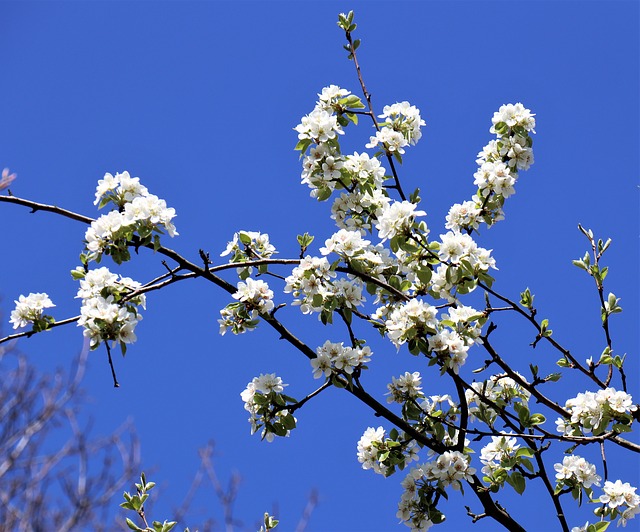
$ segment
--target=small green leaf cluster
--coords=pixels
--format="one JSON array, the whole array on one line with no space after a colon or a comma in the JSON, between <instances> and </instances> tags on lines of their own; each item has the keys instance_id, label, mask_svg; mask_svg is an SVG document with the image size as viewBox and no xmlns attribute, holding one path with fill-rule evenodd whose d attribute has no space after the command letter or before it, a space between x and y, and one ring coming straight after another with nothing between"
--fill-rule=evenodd
<instances>
[{"instance_id":1,"label":"small green leaf cluster","mask_svg":"<svg viewBox=\"0 0 640 532\"><path fill-rule=\"evenodd\" d=\"M377 451L377 460L385 477L389 477L396 472L396 468L403 471L407 464L413 460L418 459L415 455L417 443L410 437L394 428L389 432L389 437L381 441L373 441L372 445Z\"/></svg>"},{"instance_id":2,"label":"small green leaf cluster","mask_svg":"<svg viewBox=\"0 0 640 532\"><path fill-rule=\"evenodd\" d=\"M598 288L601 288L604 281L608 273L608 267L602 267L597 263L591 264L591 258L588 250L581 259L573 260L572 263L579 268L585 270L589 275L593 277L595 281Z\"/></svg>"},{"instance_id":3,"label":"small green leaf cluster","mask_svg":"<svg viewBox=\"0 0 640 532\"><path fill-rule=\"evenodd\" d=\"M609 527L610 523L609 521L599 521L599 522L591 524L587 524L586 529L585 527L584 532L604 532Z\"/></svg>"},{"instance_id":4,"label":"small green leaf cluster","mask_svg":"<svg viewBox=\"0 0 640 532\"><path fill-rule=\"evenodd\" d=\"M527 469L530 473L534 473L534 467L530 459L533 455L533 451L528 448L520 448L512 455L501 457L500 463L487 468L487 473L483 478L484 482L489 483L489 489L494 493L500 490L506 483L514 489L520 495L525 491L526 485L525 477L523 474L523 467Z\"/></svg>"},{"instance_id":5,"label":"small green leaf cluster","mask_svg":"<svg viewBox=\"0 0 640 532\"><path fill-rule=\"evenodd\" d=\"M621 356L617 355L613 356L611 348L607 346L603 351L599 360L598 364L608 365L612 365L618 369L622 369L626 356L626 355Z\"/></svg>"},{"instance_id":6,"label":"small green leaf cluster","mask_svg":"<svg viewBox=\"0 0 640 532\"><path fill-rule=\"evenodd\" d=\"M545 416L539 413L531 413L529 409L527 404L520 402L515 402L513 405L514 409L518 415L519 420L522 427L526 428L530 428L545 423L546 419Z\"/></svg>"},{"instance_id":7,"label":"small green leaf cluster","mask_svg":"<svg viewBox=\"0 0 640 532\"><path fill-rule=\"evenodd\" d=\"M307 231L302 235L297 235L297 241L300 247L300 259L305 255L306 251L310 245L313 241L315 237L311 235Z\"/></svg>"},{"instance_id":8,"label":"small green leaf cluster","mask_svg":"<svg viewBox=\"0 0 640 532\"><path fill-rule=\"evenodd\" d=\"M548 338L546 337L551 337L553 332L552 330L548 328L549 323L548 319L543 319L540 324L540 326L539 337Z\"/></svg>"},{"instance_id":9,"label":"small green leaf cluster","mask_svg":"<svg viewBox=\"0 0 640 532\"><path fill-rule=\"evenodd\" d=\"M410 422L417 422L415 428L426 435L432 437L434 441L441 442L446 445L454 445L457 441L459 433L455 425L458 420L459 412L459 407L446 400L449 396L434 396L427 400L425 399L418 404L410 402L403 404L403 418ZM470 451L470 449L465 448L465 452ZM449 408L444 408L446 404Z\"/></svg>"},{"instance_id":10,"label":"small green leaf cluster","mask_svg":"<svg viewBox=\"0 0 640 532\"><path fill-rule=\"evenodd\" d=\"M407 526L413 525L411 529L418 530L425 530L433 524L442 524L446 519L445 514L438 510L437 506L442 498L449 499L446 490L437 483L434 486L433 482L421 477L415 481L415 488L412 499L408 499L404 494L399 506L402 511L398 513Z\"/></svg>"},{"instance_id":11,"label":"small green leaf cluster","mask_svg":"<svg viewBox=\"0 0 640 532\"><path fill-rule=\"evenodd\" d=\"M48 330L56 321L55 318L49 315L42 315L33 321L32 332L37 333Z\"/></svg>"},{"instance_id":12,"label":"small green leaf cluster","mask_svg":"<svg viewBox=\"0 0 640 532\"><path fill-rule=\"evenodd\" d=\"M262 428L262 433L261 438L271 442L274 436L284 437L289 435L290 431L296 428L297 420L287 408L289 405L293 405L297 403L296 399L281 393L273 391L265 393L256 390L250 401L245 406L251 413L251 433L253 434Z\"/></svg>"},{"instance_id":13,"label":"small green leaf cluster","mask_svg":"<svg viewBox=\"0 0 640 532\"><path fill-rule=\"evenodd\" d=\"M337 24L347 35L350 41L350 34L357 29L357 24L353 23L354 14L353 10L346 14L340 12ZM359 39L357 39L352 42L353 49L350 45L344 45L343 48L349 53L348 57L349 61L354 59L353 53L357 50L361 43Z\"/></svg>"},{"instance_id":14,"label":"small green leaf cluster","mask_svg":"<svg viewBox=\"0 0 640 532\"><path fill-rule=\"evenodd\" d=\"M531 293L529 288L527 287L520 295L520 304L524 307L530 310L533 310L533 301L535 296Z\"/></svg>"},{"instance_id":15,"label":"small green leaf cluster","mask_svg":"<svg viewBox=\"0 0 640 532\"><path fill-rule=\"evenodd\" d=\"M136 493L133 495L125 491L123 495L125 502L120 504L121 507L136 512L144 522L144 527L137 526L134 521L126 517L126 522L129 529L138 532L170 532L178 522L165 520L164 522L155 521L149 526L145 517L144 508L144 504L148 498L151 490L155 486L155 482L147 482L144 474L142 472L140 482L135 484L136 489Z\"/></svg>"},{"instance_id":16,"label":"small green leaf cluster","mask_svg":"<svg viewBox=\"0 0 640 532\"><path fill-rule=\"evenodd\" d=\"M619 313L622 312L622 308L619 304L620 298L616 298L616 297L613 293L609 293L607 298L601 311L601 318L604 323L611 314Z\"/></svg>"},{"instance_id":17,"label":"small green leaf cluster","mask_svg":"<svg viewBox=\"0 0 640 532\"><path fill-rule=\"evenodd\" d=\"M238 301L227 304L224 308L220 310L221 317L218 321L220 327L219 331L222 336L229 330L235 335L242 334L249 331L255 330L260 321L256 311L248 308L243 302Z\"/></svg>"}]
</instances>

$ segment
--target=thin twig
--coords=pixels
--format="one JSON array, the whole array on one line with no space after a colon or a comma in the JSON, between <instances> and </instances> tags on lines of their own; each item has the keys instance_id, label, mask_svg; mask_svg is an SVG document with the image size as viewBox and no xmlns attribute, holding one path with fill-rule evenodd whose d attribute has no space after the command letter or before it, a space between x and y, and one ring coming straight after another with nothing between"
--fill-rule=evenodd
<instances>
[{"instance_id":1,"label":"thin twig","mask_svg":"<svg viewBox=\"0 0 640 532\"><path fill-rule=\"evenodd\" d=\"M113 378L114 383L114 387L116 387L116 388L120 386L117 380L115 371L112 360L110 347L108 341L105 341L104 344L106 348L108 356L108 360L111 370Z\"/></svg>"}]
</instances>

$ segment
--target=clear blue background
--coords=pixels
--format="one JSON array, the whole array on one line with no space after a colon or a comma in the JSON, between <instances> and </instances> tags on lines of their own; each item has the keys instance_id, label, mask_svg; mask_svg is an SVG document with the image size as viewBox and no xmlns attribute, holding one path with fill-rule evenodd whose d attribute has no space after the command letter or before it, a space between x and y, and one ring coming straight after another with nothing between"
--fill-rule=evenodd
<instances>
[{"instance_id":1,"label":"clear blue background","mask_svg":"<svg viewBox=\"0 0 640 532\"><path fill-rule=\"evenodd\" d=\"M359 92L354 70L342 48L343 36L335 24L339 11L356 10L362 69L376 108L405 99L420 108L427 123L421 143L407 152L400 174L407 191L420 186L433 236L442 233L448 206L472 196L476 154L490 139L490 118L502 103L522 102L537 114L534 167L520 176L516 195L506 203L506 220L480 236L480 244L495 251L497 290L514 298L529 285L541 317L549 317L556 338L580 359L598 356L605 344L593 281L570 263L586 251L586 241L577 230L577 222L614 241L604 261L611 266L606 288L622 298L623 314L614 316L612 328L616 353L628 353L629 392L638 397L638 2L6 2L0 2L0 165L19 173L12 193L97 217L92 203L96 182L106 172L129 171L176 210L179 237L164 243L196 262L199 247L216 257L239 229L267 231L283 257L297 255L296 235L307 230L316 235L315 250L332 234L328 204L316 204L299 183L300 167L292 128L310 111L321 88L332 83ZM136 344L115 364L122 387L113 389L104 349L93 353L85 383L93 400L86 405L97 433L107 433L131 416L142 441L143 465L158 482L153 518L169 518L186 493L198 465L197 449L213 438L217 443L216 468L223 479L236 469L244 477L234 513L250 528L277 503L283 530L293 530L313 486L321 495L307 530L365 531L402 529L395 516L402 473L386 480L360 468L355 455L356 442L367 427L381 425L369 410L338 389L325 392L298 413L299 425L291 437L269 444L251 436L239 393L260 372L275 372L291 385L287 392L299 398L316 388L308 362L264 326L250 335L218 337L216 319L230 297L201 281L189 281L150 295ZM44 290L54 299L57 319L77 315L79 304L69 270L76 266L85 227L75 222L5 204L0 207L1 305L6 329L13 298ZM427 394L444 393L448 388L419 361L373 338L375 355L364 384L381 399L391 375L422 369ZM550 372L558 355L542 345L531 351L532 328L503 316L494 338L501 353L524 373L531 360ZM81 331L72 325L18 344L41 369L67 365L82 345ZM531 495L533 484L522 498L505 493L497 497L530 531L557 528L549 500ZM284 312L285 321L311 346L345 337L342 329L327 331L313 318ZM609 446L610 477L639 485L638 458ZM438 530L454 531L471 527L461 502L481 511L475 497L454 495L443 508L449 519ZM159 259L144 249L136 260L115 270L144 282L164 272ZM211 490L200 491L187 524L223 516ZM590 385L570 375L549 390L560 403ZM367 123L347 131L345 150L361 151L371 131ZM578 512L566 501L571 527L593 519L589 506ZM469 370L482 364L482 350L473 349L467 362ZM480 521L473 530L496 530L495 523ZM638 529L638 518L627 529Z\"/></svg>"}]
</instances>

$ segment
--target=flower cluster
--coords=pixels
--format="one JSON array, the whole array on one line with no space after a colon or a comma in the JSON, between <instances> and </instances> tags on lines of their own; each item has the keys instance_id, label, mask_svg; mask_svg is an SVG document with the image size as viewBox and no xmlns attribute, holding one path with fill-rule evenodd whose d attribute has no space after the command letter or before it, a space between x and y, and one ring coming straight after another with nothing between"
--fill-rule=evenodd
<instances>
[{"instance_id":1,"label":"flower cluster","mask_svg":"<svg viewBox=\"0 0 640 532\"><path fill-rule=\"evenodd\" d=\"M401 484L404 489L398 508L397 517L413 531L426 531L433 525L443 522L445 517L436 507L437 501L442 495L446 496L445 489L449 486L456 490L462 489L461 481L471 480L476 470L470 466L470 457L458 451L447 451L439 455L437 459L412 468Z\"/></svg>"},{"instance_id":2,"label":"flower cluster","mask_svg":"<svg viewBox=\"0 0 640 532\"><path fill-rule=\"evenodd\" d=\"M482 211L475 201L470 200L464 202L461 204L454 204L450 209L446 218L446 222L445 227L455 232L459 232L467 230L477 230L479 226Z\"/></svg>"},{"instance_id":3,"label":"flower cluster","mask_svg":"<svg viewBox=\"0 0 640 532\"><path fill-rule=\"evenodd\" d=\"M440 236L441 242L438 255L441 261L448 262L455 265L459 265L463 260L469 263L473 269L485 271L491 268L495 268L495 260L490 255L491 250L487 250L478 246L476 242L467 234L457 233L450 231L445 234Z\"/></svg>"},{"instance_id":4,"label":"flower cluster","mask_svg":"<svg viewBox=\"0 0 640 532\"><path fill-rule=\"evenodd\" d=\"M530 135L535 132L535 115L518 103L503 105L493 116L490 132L496 134L497 138L489 142L477 156L478 169L474 174L474 184L478 186L477 194L469 201L452 206L447 217L447 228L457 232L469 232L478 228L481 220L490 225L504 218L502 207L504 200L515 193L515 186L520 170L528 170L533 163L533 141Z\"/></svg>"},{"instance_id":5,"label":"flower cluster","mask_svg":"<svg viewBox=\"0 0 640 532\"><path fill-rule=\"evenodd\" d=\"M626 522L640 512L640 497L636 493L636 488L631 486L628 482L622 483L619 479L614 482L606 481L603 487L604 494L600 496L599 502L607 506L595 510L596 515L608 516L611 520L620 515L618 525L626 526Z\"/></svg>"},{"instance_id":6,"label":"flower cluster","mask_svg":"<svg viewBox=\"0 0 640 532\"><path fill-rule=\"evenodd\" d=\"M119 343L124 353L126 349L125 344L136 342L135 328L142 317L138 311L138 305L146 309L146 299L145 294L131 295L142 286L137 282L127 277L118 276L104 267L84 272L83 268L79 267L72 271L72 276L81 283L76 297L82 299L81 314L78 325L84 327L84 335L90 338L90 347L95 350L102 342L114 341Z\"/></svg>"},{"instance_id":7,"label":"flower cluster","mask_svg":"<svg viewBox=\"0 0 640 532\"><path fill-rule=\"evenodd\" d=\"M504 137L511 130L531 132L535 133L535 114L533 114L520 103L514 104L506 104L501 106L498 111L494 113L492 120L492 127L490 130L491 133L495 133L500 137ZM506 131L502 124L507 126Z\"/></svg>"},{"instance_id":8,"label":"flower cluster","mask_svg":"<svg viewBox=\"0 0 640 532\"><path fill-rule=\"evenodd\" d=\"M557 482L556 491L558 491L565 486L572 488L577 487L589 488L593 485L600 486L601 477L596 474L596 467L578 455L570 455L563 458L563 462L554 464L554 468L556 472L556 478Z\"/></svg>"},{"instance_id":9,"label":"flower cluster","mask_svg":"<svg viewBox=\"0 0 640 532\"><path fill-rule=\"evenodd\" d=\"M396 516L400 519L400 523L404 524L410 528L412 532L424 532L428 530L435 524L439 524L445 520L445 516L437 508L434 500L438 492L424 476L424 473L421 467L413 467L401 483L403 489Z\"/></svg>"},{"instance_id":10,"label":"flower cluster","mask_svg":"<svg viewBox=\"0 0 640 532\"><path fill-rule=\"evenodd\" d=\"M259 323L258 315L270 312L274 309L273 296L273 292L269 287L267 283L261 280L255 280L251 278L246 278L244 282L239 282L237 286L237 291L231 296L239 302L229 304L220 311L221 317L218 321L220 327L219 332L223 336L229 328L236 335L255 329Z\"/></svg>"},{"instance_id":11,"label":"flower cluster","mask_svg":"<svg viewBox=\"0 0 640 532\"><path fill-rule=\"evenodd\" d=\"M346 156L339 175L340 179L338 185L349 187L349 191L343 193L335 199L332 208L332 217L336 222L339 228L352 229L370 229L378 211L385 208L391 200L382 186L385 176L385 171L377 158L370 158L368 154L356 152L352 155Z\"/></svg>"},{"instance_id":12,"label":"flower cluster","mask_svg":"<svg viewBox=\"0 0 640 532\"><path fill-rule=\"evenodd\" d=\"M353 256L362 252L370 245L370 241L363 239L360 231L341 229L330 238L325 241L325 247L320 248L320 252L324 255L328 255L331 253L336 253L346 260L350 260Z\"/></svg>"},{"instance_id":13,"label":"flower cluster","mask_svg":"<svg viewBox=\"0 0 640 532\"><path fill-rule=\"evenodd\" d=\"M138 177L132 178L127 171L114 175L107 173L97 184L95 205L99 203L99 209L111 202L115 209L92 222L85 234L85 244L87 252L83 259L85 263L92 260L99 262L103 254L109 254L117 264L129 260L128 244L136 237L140 240L135 245L147 245L153 242L155 248L160 247L159 236L165 231L172 237L178 234L171 220L175 217L175 209L167 207L165 201L149 193L146 187L140 184Z\"/></svg>"},{"instance_id":14,"label":"flower cluster","mask_svg":"<svg viewBox=\"0 0 640 532\"><path fill-rule=\"evenodd\" d=\"M393 402L402 404L409 400L420 398L424 396L421 385L422 379L420 373L416 371L412 373L406 372L402 375L396 378L392 376L392 382L387 385L388 393L389 397L387 399L388 404Z\"/></svg>"},{"instance_id":15,"label":"flower cluster","mask_svg":"<svg viewBox=\"0 0 640 532\"><path fill-rule=\"evenodd\" d=\"M13 301L16 305L14 310L11 312L10 323L12 323L14 329L27 326L29 323L33 324L33 330L37 332L45 330L50 324L56 321L50 316L43 314L44 309L56 307L46 293L30 293L28 296L20 295L18 300Z\"/></svg>"},{"instance_id":16,"label":"flower cluster","mask_svg":"<svg viewBox=\"0 0 640 532\"><path fill-rule=\"evenodd\" d=\"M345 167L345 159L340 153L337 136L344 134L342 127L348 125L349 121L357 122L357 116L348 109L360 109L364 106L358 97L351 95L349 91L333 85L323 89L313 111L308 115L302 118L300 124L294 128L298 133L299 142L295 148L305 154L311 145L316 144L304 158L301 178L302 184L308 184L311 189L311 196L316 198L320 201L326 200L331 194L335 188L348 188L350 170L349 166Z\"/></svg>"},{"instance_id":17,"label":"flower cluster","mask_svg":"<svg viewBox=\"0 0 640 532\"><path fill-rule=\"evenodd\" d=\"M373 469L374 472L384 474L387 469L379 463L378 456L381 455L380 449L384 442L386 434L382 426L375 429L372 427L368 427L359 441L357 445L357 456L358 460L362 465L362 469Z\"/></svg>"},{"instance_id":18,"label":"flower cluster","mask_svg":"<svg viewBox=\"0 0 640 532\"><path fill-rule=\"evenodd\" d=\"M273 296L273 291L269 289L268 284L261 280L255 280L247 277L246 282L239 282L237 286L238 290L232 297L243 303L248 310L253 313L266 313L274 309Z\"/></svg>"},{"instance_id":19,"label":"flower cluster","mask_svg":"<svg viewBox=\"0 0 640 532\"><path fill-rule=\"evenodd\" d=\"M370 361L372 353L371 349L367 346L358 348L346 347L342 343L334 343L327 340L324 344L316 349L317 356L310 361L313 369L313 376L317 379L323 376L329 378L333 373L342 372L351 375L356 367L366 368L365 363Z\"/></svg>"},{"instance_id":20,"label":"flower cluster","mask_svg":"<svg viewBox=\"0 0 640 532\"><path fill-rule=\"evenodd\" d=\"M422 464L421 468L423 477L431 481L437 481L441 486L446 487L450 486L456 490L460 490L462 486L461 481L470 480L476 471L475 468L470 467L470 457L459 451L447 451L439 455L436 460Z\"/></svg>"},{"instance_id":21,"label":"flower cluster","mask_svg":"<svg viewBox=\"0 0 640 532\"><path fill-rule=\"evenodd\" d=\"M343 108L340 102L345 100L343 99L352 93L345 89L343 89L335 85L329 85L331 86L324 87L318 97L318 101L315 108L331 112L340 112Z\"/></svg>"},{"instance_id":22,"label":"flower cluster","mask_svg":"<svg viewBox=\"0 0 640 532\"><path fill-rule=\"evenodd\" d=\"M391 200L383 189L375 188L370 190L361 192L357 190L349 193L342 193L333 201L331 218L335 220L337 227L347 229L357 229L370 230L376 219L376 213L385 211L388 207Z\"/></svg>"},{"instance_id":23,"label":"flower cluster","mask_svg":"<svg viewBox=\"0 0 640 532\"><path fill-rule=\"evenodd\" d=\"M394 472L396 466L403 468L407 464L418 459L416 441L408 438L393 428L388 437L382 427L374 428L368 427L358 442L357 447L357 457L363 469L371 469L376 473L388 476Z\"/></svg>"},{"instance_id":24,"label":"flower cluster","mask_svg":"<svg viewBox=\"0 0 640 532\"><path fill-rule=\"evenodd\" d=\"M249 421L251 425L251 434L255 434L262 427L261 437L269 442L273 441L275 436L285 437L290 435L290 431L296 427L297 420L286 408L288 404L295 404L296 400L282 393L287 384L283 383L281 379L274 374L262 374L258 377L254 377L240 395L244 403L244 407L250 414Z\"/></svg>"},{"instance_id":25,"label":"flower cluster","mask_svg":"<svg viewBox=\"0 0 640 532\"><path fill-rule=\"evenodd\" d=\"M474 184L479 186L480 194L484 197L488 196L489 191L507 198L516 193L514 188L517 174L512 175L511 170L508 165L502 162L490 162L488 161L483 163L474 175Z\"/></svg>"},{"instance_id":26,"label":"flower cluster","mask_svg":"<svg viewBox=\"0 0 640 532\"><path fill-rule=\"evenodd\" d=\"M416 216L425 216L427 212L420 210L416 210L416 205L406 200L401 202L394 202L385 206L376 213L377 220L376 225L379 237L383 242L396 236L400 235L409 236L410 232L414 227ZM429 232L425 223L423 221L419 228L425 239Z\"/></svg>"},{"instance_id":27,"label":"flower cluster","mask_svg":"<svg viewBox=\"0 0 640 532\"><path fill-rule=\"evenodd\" d=\"M239 231L234 234L233 238L227 245L226 249L220 255L221 257L230 256L230 262L236 263L269 258L277 252L275 247L269 242L269 235L251 231ZM253 268L251 266L238 268L237 272L241 279L245 279L253 273ZM262 265L258 267L259 273L265 273L268 266Z\"/></svg>"},{"instance_id":28,"label":"flower cluster","mask_svg":"<svg viewBox=\"0 0 640 532\"><path fill-rule=\"evenodd\" d=\"M486 475L491 475L497 471L500 467L504 467L504 462L507 462L515 453L519 448L516 438L505 436L492 436L490 442L481 449L480 460L483 464L482 472Z\"/></svg>"},{"instance_id":29,"label":"flower cluster","mask_svg":"<svg viewBox=\"0 0 640 532\"><path fill-rule=\"evenodd\" d=\"M370 137L370 141L365 147L372 148L380 145L388 152L401 154L405 153L404 147L416 144L422 135L420 127L425 125L425 121L421 119L419 110L406 101L396 104L385 106L382 114L378 117L386 120L380 124L381 128L377 131L375 136Z\"/></svg>"},{"instance_id":30,"label":"flower cluster","mask_svg":"<svg viewBox=\"0 0 640 532\"><path fill-rule=\"evenodd\" d=\"M451 302L456 302L459 295L463 295L473 291L477 286L479 280L490 286L494 280L488 273L489 268L496 269L495 260L491 255L491 251L481 247L467 234L452 231L440 236L442 242L438 244L438 256L441 262L431 276L429 290L433 297L447 300Z\"/></svg>"},{"instance_id":31,"label":"flower cluster","mask_svg":"<svg viewBox=\"0 0 640 532\"><path fill-rule=\"evenodd\" d=\"M298 137L301 141L306 139L311 140L317 144L323 144L336 137L337 134L345 134L337 120L337 116L330 112L322 108L317 107L309 114L303 117L300 124L294 128L298 133Z\"/></svg>"},{"instance_id":32,"label":"flower cluster","mask_svg":"<svg viewBox=\"0 0 640 532\"><path fill-rule=\"evenodd\" d=\"M557 430L562 433L576 436L583 435L583 431L591 432L595 435L602 434L607 428L610 422L614 420L613 431L626 431L633 419L631 413L637 409L630 395L623 391L616 391L613 387L594 392L579 393L576 397L566 401L565 408L571 415L570 420L559 418L556 422Z\"/></svg>"},{"instance_id":33,"label":"flower cluster","mask_svg":"<svg viewBox=\"0 0 640 532\"><path fill-rule=\"evenodd\" d=\"M490 425L492 425L498 414L483 398L493 403L500 404L511 404L518 403L527 406L530 396L530 392L512 378L504 374L492 376L488 379L482 382L475 382L471 383L472 390L466 390L465 395L465 399L467 403L471 420L478 419ZM523 377L519 375L523 382L528 382Z\"/></svg>"},{"instance_id":34,"label":"flower cluster","mask_svg":"<svg viewBox=\"0 0 640 532\"><path fill-rule=\"evenodd\" d=\"M424 337L428 335L435 334L438 322L436 318L437 313L437 309L421 300L414 298L405 303L394 307L388 315L385 324L385 329L388 337L395 346L399 349L401 345L415 338Z\"/></svg>"},{"instance_id":35,"label":"flower cluster","mask_svg":"<svg viewBox=\"0 0 640 532\"><path fill-rule=\"evenodd\" d=\"M285 293L292 293L295 298L293 305L299 305L301 310L305 315L316 311L324 321L330 321L333 310L340 308L353 309L363 304L364 300L362 293L362 282L357 279L335 279L336 275L326 258L306 256L285 280Z\"/></svg>"}]
</instances>

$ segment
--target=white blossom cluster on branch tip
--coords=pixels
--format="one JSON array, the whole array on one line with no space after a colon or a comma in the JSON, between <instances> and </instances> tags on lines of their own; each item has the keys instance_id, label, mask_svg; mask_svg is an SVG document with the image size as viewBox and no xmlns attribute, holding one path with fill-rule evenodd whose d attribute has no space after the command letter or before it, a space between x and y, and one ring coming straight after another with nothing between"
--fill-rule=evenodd
<instances>
[{"instance_id":1,"label":"white blossom cluster on branch tip","mask_svg":"<svg viewBox=\"0 0 640 532\"><path fill-rule=\"evenodd\" d=\"M556 475L557 484L556 491L565 486L573 488L576 485L580 487L589 488L593 485L600 486L601 477L596 472L596 467L583 458L577 455L564 456L562 463L558 463L554 464Z\"/></svg>"},{"instance_id":2,"label":"white blossom cluster on branch tip","mask_svg":"<svg viewBox=\"0 0 640 532\"><path fill-rule=\"evenodd\" d=\"M268 234L252 231L240 231L235 233L231 241L229 241L226 248L220 255L221 257L230 256L230 262L237 263L270 258L277 253L276 249L270 242ZM253 266L237 267L237 273L241 279L245 279L253 273ZM266 266L258 266L259 273L263 273L267 270Z\"/></svg>"},{"instance_id":3,"label":"white blossom cluster on branch tip","mask_svg":"<svg viewBox=\"0 0 640 532\"><path fill-rule=\"evenodd\" d=\"M295 403L295 399L287 396L282 393L287 384L283 383L281 378L273 374L261 374L250 382L241 394L245 409L250 413L249 421L251 425L251 435L262 429L261 437L269 442L273 441L276 436L284 437L290 435L290 431L296 426L296 419L285 406Z\"/></svg>"},{"instance_id":4,"label":"white blossom cluster on branch tip","mask_svg":"<svg viewBox=\"0 0 640 532\"><path fill-rule=\"evenodd\" d=\"M591 432L595 435L601 434L609 428L609 424L613 421L612 431L627 432L629 425L633 422L632 413L638 408L633 402L632 396L623 391L618 391L611 387L595 392L589 392L579 393L576 397L566 401L565 408L571 415L571 419L559 418L556 422L557 430L565 434L579 436L586 432Z\"/></svg>"},{"instance_id":5,"label":"white blossom cluster on branch tip","mask_svg":"<svg viewBox=\"0 0 640 532\"><path fill-rule=\"evenodd\" d=\"M403 468L407 464L418 459L418 447L414 439L405 439L405 436L394 429L388 438L383 427L374 428L368 426L357 444L357 458L362 465L363 469L370 469L379 474L387 476L395 471L396 466Z\"/></svg>"},{"instance_id":6,"label":"white blossom cluster on branch tip","mask_svg":"<svg viewBox=\"0 0 640 532\"><path fill-rule=\"evenodd\" d=\"M251 278L246 278L244 282L239 282L237 286L237 291L231 296L239 302L231 303L220 311L221 317L218 321L220 327L219 331L222 336L230 329L235 334L240 334L255 329L259 321L258 318L259 314L265 314L270 312L274 309L273 296L273 292L269 287L267 283L261 280L255 280Z\"/></svg>"},{"instance_id":7,"label":"white blossom cluster on branch tip","mask_svg":"<svg viewBox=\"0 0 640 532\"><path fill-rule=\"evenodd\" d=\"M352 310L364 304L365 300L363 293L363 282L359 279L337 278L336 272L334 271L326 258L306 256L285 280L284 293L291 293L294 297L293 305L299 306L303 314L318 313L323 322L331 322L334 309L340 309Z\"/></svg>"},{"instance_id":8,"label":"white blossom cluster on branch tip","mask_svg":"<svg viewBox=\"0 0 640 532\"><path fill-rule=\"evenodd\" d=\"M125 345L136 341L135 329L142 316L138 311L138 307L146 308L146 296L142 294L133 295L142 285L130 278L116 275L107 268L103 267L85 272L80 266L71 273L79 282L80 286L76 297L82 299L81 313L78 325L84 327L84 335L90 339L91 349L97 348L101 342L117 342L125 352Z\"/></svg>"},{"instance_id":9,"label":"white blossom cluster on branch tip","mask_svg":"<svg viewBox=\"0 0 640 532\"><path fill-rule=\"evenodd\" d=\"M20 295L18 300L14 301L16 305L14 310L11 312L10 321L14 329L24 327L30 324L34 324L34 330L43 329L47 328L48 324L55 322L50 316L43 314L44 309L56 307L46 293L30 293L28 296Z\"/></svg>"},{"instance_id":10,"label":"white blossom cluster on branch tip","mask_svg":"<svg viewBox=\"0 0 640 532\"><path fill-rule=\"evenodd\" d=\"M445 451L434 460L412 468L401 484L404 490L398 505L397 518L413 531L420 532L425 531L435 524L443 522L445 517L437 508L437 504L441 496L445 495L445 489L450 486L456 490L462 490L462 481L470 480L475 473L476 469L470 466L470 457L458 451Z\"/></svg>"},{"instance_id":11,"label":"white blossom cluster on branch tip","mask_svg":"<svg viewBox=\"0 0 640 532\"><path fill-rule=\"evenodd\" d=\"M338 343L330 342L328 339L324 344L316 349L316 357L310 360L313 371L313 376L317 379L323 376L327 378L334 374L341 372L351 375L357 367L366 368L364 364L370 361L372 354L371 349L367 346L355 348L344 346L342 342Z\"/></svg>"},{"instance_id":12,"label":"white blossom cluster on branch tip","mask_svg":"<svg viewBox=\"0 0 640 532\"><path fill-rule=\"evenodd\" d=\"M132 178L127 171L113 175L107 172L103 179L98 182L94 202L101 208L111 203L113 210L95 220L86 231L85 238L87 252L83 259L85 263L93 260L100 262L102 255L108 253L117 264L130 259L129 244L134 238L138 238L137 246L153 243L155 248L160 246L159 238L165 231L172 237L178 234L172 221L176 214L174 209L167 206L165 201L148 192L137 177Z\"/></svg>"},{"instance_id":13,"label":"white blossom cluster on branch tip","mask_svg":"<svg viewBox=\"0 0 640 532\"><path fill-rule=\"evenodd\" d=\"M365 146L368 148L373 148L380 145L385 150L389 152L396 152L401 155L405 153L404 147L416 144L422 135L420 128L425 125L425 121L421 118L419 110L408 102L404 102L388 105L383 108L383 113L378 116L385 120L380 124L381 128L376 132L375 136L370 137L370 142Z\"/></svg>"}]
</instances>

